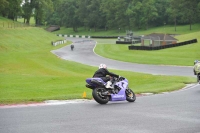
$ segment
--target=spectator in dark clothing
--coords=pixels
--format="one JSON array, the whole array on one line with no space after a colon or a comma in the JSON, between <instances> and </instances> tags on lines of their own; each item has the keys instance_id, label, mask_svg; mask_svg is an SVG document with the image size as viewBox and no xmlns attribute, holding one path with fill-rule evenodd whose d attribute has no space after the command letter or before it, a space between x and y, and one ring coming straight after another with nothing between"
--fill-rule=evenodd
<instances>
[{"instance_id":1,"label":"spectator in dark clothing","mask_svg":"<svg viewBox=\"0 0 200 133\"><path fill-rule=\"evenodd\" d=\"M112 83L110 80L111 80L111 77L115 77L119 78L119 75L117 75L108 71L107 68L108 67L104 64L100 64L99 69L94 73L93 77L97 77L100 78L105 82L107 82L106 87L107 88L113 88L111 87ZM110 76L107 76L108 75Z\"/></svg>"}]
</instances>

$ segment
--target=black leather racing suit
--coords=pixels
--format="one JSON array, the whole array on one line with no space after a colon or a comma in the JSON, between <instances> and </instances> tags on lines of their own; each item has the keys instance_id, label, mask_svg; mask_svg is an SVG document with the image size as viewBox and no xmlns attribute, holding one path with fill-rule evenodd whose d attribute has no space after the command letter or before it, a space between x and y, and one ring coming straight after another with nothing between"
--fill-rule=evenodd
<instances>
[{"instance_id":1,"label":"black leather racing suit","mask_svg":"<svg viewBox=\"0 0 200 133\"><path fill-rule=\"evenodd\" d=\"M108 71L108 70L104 68L102 68L98 69L94 74L93 77L97 77L100 78L105 82L109 81L110 79L110 77L106 77L106 75L112 76L113 77L117 77L118 79L119 75L117 75Z\"/></svg>"}]
</instances>

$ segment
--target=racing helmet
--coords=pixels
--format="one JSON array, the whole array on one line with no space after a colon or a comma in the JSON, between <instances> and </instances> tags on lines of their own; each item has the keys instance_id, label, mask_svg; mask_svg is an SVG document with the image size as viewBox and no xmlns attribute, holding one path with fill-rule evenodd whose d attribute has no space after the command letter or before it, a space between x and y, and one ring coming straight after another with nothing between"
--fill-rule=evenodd
<instances>
[{"instance_id":1,"label":"racing helmet","mask_svg":"<svg viewBox=\"0 0 200 133\"><path fill-rule=\"evenodd\" d=\"M103 68L107 69L107 66L104 64L100 64L99 67L99 69Z\"/></svg>"}]
</instances>

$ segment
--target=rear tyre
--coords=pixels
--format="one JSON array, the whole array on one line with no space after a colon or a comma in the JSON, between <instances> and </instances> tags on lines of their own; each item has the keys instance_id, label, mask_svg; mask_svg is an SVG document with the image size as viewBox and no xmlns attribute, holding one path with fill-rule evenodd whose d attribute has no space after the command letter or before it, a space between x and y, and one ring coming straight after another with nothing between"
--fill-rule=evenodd
<instances>
[{"instance_id":1,"label":"rear tyre","mask_svg":"<svg viewBox=\"0 0 200 133\"><path fill-rule=\"evenodd\" d=\"M200 83L200 74L197 74L197 82Z\"/></svg>"},{"instance_id":2,"label":"rear tyre","mask_svg":"<svg viewBox=\"0 0 200 133\"><path fill-rule=\"evenodd\" d=\"M128 89L130 88L126 89L125 94L126 92L126 100L129 102L134 102L136 99L135 93L130 89Z\"/></svg>"},{"instance_id":3,"label":"rear tyre","mask_svg":"<svg viewBox=\"0 0 200 133\"><path fill-rule=\"evenodd\" d=\"M103 88L95 88L94 90L93 88L92 96L93 94L93 98L96 99L94 100L100 104L104 104L108 103L109 99L110 99L109 96L102 95L102 91L103 92L107 91Z\"/></svg>"}]
</instances>

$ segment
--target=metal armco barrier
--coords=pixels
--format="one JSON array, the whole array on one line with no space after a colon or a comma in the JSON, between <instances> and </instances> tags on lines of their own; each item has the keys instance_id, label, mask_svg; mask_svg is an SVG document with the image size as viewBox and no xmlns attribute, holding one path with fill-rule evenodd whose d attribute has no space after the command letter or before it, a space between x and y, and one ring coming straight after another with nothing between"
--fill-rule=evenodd
<instances>
[{"instance_id":1,"label":"metal armco barrier","mask_svg":"<svg viewBox=\"0 0 200 133\"><path fill-rule=\"evenodd\" d=\"M91 36L79 35L69 35L57 34L57 36L63 37L67 37L80 38L91 38Z\"/></svg>"},{"instance_id":2,"label":"metal armco barrier","mask_svg":"<svg viewBox=\"0 0 200 133\"><path fill-rule=\"evenodd\" d=\"M51 44L54 46L58 46L57 45L66 43L68 41L66 40L62 40L54 42L52 40Z\"/></svg>"}]
</instances>

